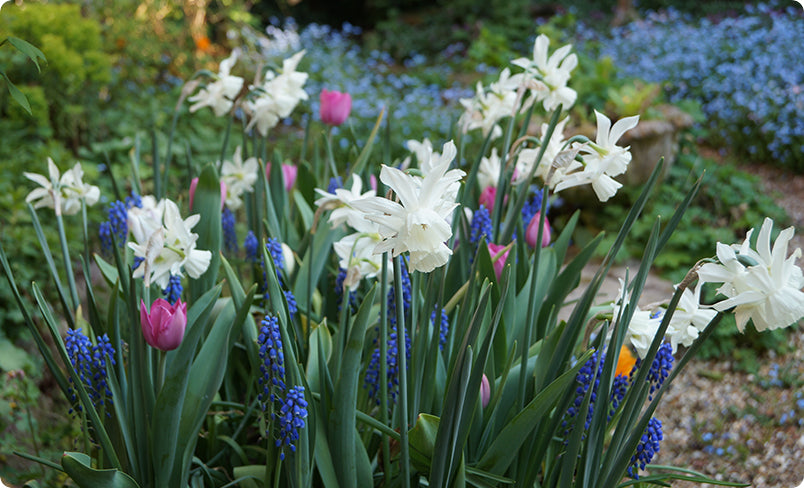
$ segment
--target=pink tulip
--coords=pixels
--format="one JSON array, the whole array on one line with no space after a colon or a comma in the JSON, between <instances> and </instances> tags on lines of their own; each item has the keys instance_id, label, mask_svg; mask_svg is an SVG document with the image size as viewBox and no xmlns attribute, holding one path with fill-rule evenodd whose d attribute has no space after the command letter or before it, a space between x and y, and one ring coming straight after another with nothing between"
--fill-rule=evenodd
<instances>
[{"instance_id":1,"label":"pink tulip","mask_svg":"<svg viewBox=\"0 0 804 488\"><path fill-rule=\"evenodd\" d=\"M331 91L323 89L320 95L320 118L325 124L333 126L339 126L346 120L351 110L351 96L347 93L343 93L336 91Z\"/></svg>"},{"instance_id":2,"label":"pink tulip","mask_svg":"<svg viewBox=\"0 0 804 488\"><path fill-rule=\"evenodd\" d=\"M490 396L491 392L490 387L490 383L488 378L484 373L482 376L480 389L481 403L482 407L485 408L487 407L490 400Z\"/></svg>"},{"instance_id":3,"label":"pink tulip","mask_svg":"<svg viewBox=\"0 0 804 488\"><path fill-rule=\"evenodd\" d=\"M196 177L191 180L191 183L189 193L189 203L191 211L193 207L194 195L196 190L199 179L200 178ZM227 188L225 183L221 179L220 183L221 195L221 209L223 209L225 203L227 192Z\"/></svg>"},{"instance_id":4,"label":"pink tulip","mask_svg":"<svg viewBox=\"0 0 804 488\"><path fill-rule=\"evenodd\" d=\"M495 273L498 280L498 282L501 278L501 274L505 265L510 249L505 251L497 260L498 261L493 261L496 255L506 247L505 245L500 245L489 243L488 245L488 249L492 259Z\"/></svg>"},{"instance_id":5,"label":"pink tulip","mask_svg":"<svg viewBox=\"0 0 804 488\"><path fill-rule=\"evenodd\" d=\"M140 314L142 331L146 342L153 347L165 351L176 349L182 342L186 326L187 318L186 304L179 299L174 306L164 299L160 298L153 302L149 313L147 309L145 302L141 300Z\"/></svg>"},{"instance_id":6,"label":"pink tulip","mask_svg":"<svg viewBox=\"0 0 804 488\"><path fill-rule=\"evenodd\" d=\"M378 186L378 182L376 176L372 173L369 178L370 186L375 192L376 193Z\"/></svg>"},{"instance_id":7,"label":"pink tulip","mask_svg":"<svg viewBox=\"0 0 804 488\"><path fill-rule=\"evenodd\" d=\"M285 191L290 192L294 185L297 177L298 168L294 165L290 164L282 164L282 172L284 181ZM270 174L272 165L269 161L266 166L266 178L270 179Z\"/></svg>"},{"instance_id":8,"label":"pink tulip","mask_svg":"<svg viewBox=\"0 0 804 488\"><path fill-rule=\"evenodd\" d=\"M540 216L540 212L536 212L527 227L526 232L526 241L530 247L535 247L538 237L538 232ZM547 247L551 241L551 228L549 222L545 216L544 225L542 235L541 247Z\"/></svg>"}]
</instances>

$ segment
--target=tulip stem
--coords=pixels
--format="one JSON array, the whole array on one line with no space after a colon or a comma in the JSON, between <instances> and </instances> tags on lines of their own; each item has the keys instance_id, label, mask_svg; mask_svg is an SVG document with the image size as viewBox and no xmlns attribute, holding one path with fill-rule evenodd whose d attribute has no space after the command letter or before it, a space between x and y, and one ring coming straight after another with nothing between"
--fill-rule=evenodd
<instances>
[{"instance_id":1,"label":"tulip stem","mask_svg":"<svg viewBox=\"0 0 804 488\"><path fill-rule=\"evenodd\" d=\"M334 158L334 155L332 147L332 127L329 127L326 138L327 159L332 171L332 176L337 178L338 174Z\"/></svg>"},{"instance_id":2,"label":"tulip stem","mask_svg":"<svg viewBox=\"0 0 804 488\"><path fill-rule=\"evenodd\" d=\"M162 388L164 384L165 376L166 356L167 352L159 350L158 354L159 356L158 361L158 365L156 383L156 390L157 395Z\"/></svg>"}]
</instances>

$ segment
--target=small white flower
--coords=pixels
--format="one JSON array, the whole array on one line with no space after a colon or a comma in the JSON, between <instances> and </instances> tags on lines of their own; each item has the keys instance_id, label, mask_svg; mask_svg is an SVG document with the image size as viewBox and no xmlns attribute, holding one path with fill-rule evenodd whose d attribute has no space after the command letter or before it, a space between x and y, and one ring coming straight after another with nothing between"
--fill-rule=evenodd
<instances>
[{"instance_id":1,"label":"small white flower","mask_svg":"<svg viewBox=\"0 0 804 488\"><path fill-rule=\"evenodd\" d=\"M635 127L638 123L639 116L626 117L617 121L612 128L610 119L603 114L595 111L597 122L597 131L596 142L582 145L575 143L583 155L584 163L583 169L566 175L555 187L556 192L568 188L587 184L591 184L599 200L603 203L613 196L622 185L612 178L625 172L631 159L631 155L628 151L628 147L624 148L616 145L620 137L627 131Z\"/></svg>"},{"instance_id":2,"label":"small white flower","mask_svg":"<svg viewBox=\"0 0 804 488\"><path fill-rule=\"evenodd\" d=\"M788 258L787 247L794 234L793 228L789 227L780 233L771 250L770 237L773 225L772 219L766 218L759 232L756 251L750 248L750 238L754 229L748 233L742 245L730 246L717 242L717 256L719 263L705 263L698 271L699 281L724 284L717 291L728 298L712 306L719 311L725 311L734 307L737 328L742 332L749 319L753 321L755 328L759 331L789 326L804 317L804 275L796 262L803 252L797 248Z\"/></svg>"},{"instance_id":3,"label":"small white flower","mask_svg":"<svg viewBox=\"0 0 804 488\"><path fill-rule=\"evenodd\" d=\"M316 206L326 209L333 209L328 220L333 228L345 222L352 228L360 232L371 233L377 232L377 225L365 219L363 212L352 207L352 203L358 200L375 196L375 191L371 189L362 194L362 179L355 173L352 177L352 186L350 191L344 188L339 188L332 194L320 189L315 190L322 197L315 201Z\"/></svg>"},{"instance_id":4,"label":"small white flower","mask_svg":"<svg viewBox=\"0 0 804 488\"><path fill-rule=\"evenodd\" d=\"M445 264L452 252L444 243L451 237L452 233L448 220L457 204L446 195L451 195L456 183L466 174L458 169L448 170L453 154L454 145L451 141L444 145L443 153L429 173L422 178L412 176L397 169L383 165L380 176L382 182L391 188L399 199L400 203L379 197L370 197L353 202L352 206L366 213L366 218L380 225L380 235L385 239L375 247L374 253L392 251L394 257L406 251L410 253L410 269L427 272Z\"/></svg>"},{"instance_id":5,"label":"small white flower","mask_svg":"<svg viewBox=\"0 0 804 488\"><path fill-rule=\"evenodd\" d=\"M244 161L242 159L240 145L235 150L232 161L224 161L221 167L221 179L225 183L227 191L225 203L230 210L236 210L242 206L242 201L240 197L244 194L252 191L257 180L259 167L257 158L253 157L249 158Z\"/></svg>"},{"instance_id":6,"label":"small white flower","mask_svg":"<svg viewBox=\"0 0 804 488\"><path fill-rule=\"evenodd\" d=\"M538 101L542 101L545 110L552 111L562 104L564 110L568 110L574 103L578 93L566 86L572 72L578 63L577 55L570 53L572 46L568 45L562 47L555 51L552 56L548 56L549 39L543 33L535 40L532 59L522 58L515 59L511 63L525 69L526 74L532 77L537 82L537 86L541 85L546 88L534 90Z\"/></svg>"}]
</instances>

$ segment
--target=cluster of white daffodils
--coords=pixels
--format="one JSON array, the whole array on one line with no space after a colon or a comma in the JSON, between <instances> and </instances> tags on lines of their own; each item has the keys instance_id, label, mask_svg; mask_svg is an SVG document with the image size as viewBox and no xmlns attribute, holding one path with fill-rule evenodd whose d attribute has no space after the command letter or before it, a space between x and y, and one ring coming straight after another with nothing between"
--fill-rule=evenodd
<instances>
[{"instance_id":1,"label":"cluster of white daffodils","mask_svg":"<svg viewBox=\"0 0 804 488\"><path fill-rule=\"evenodd\" d=\"M728 298L712 306L720 312L734 308L737 328L742 331L750 318L758 331L771 330L788 326L804 318L804 276L800 267L795 264L802 253L800 247L787 257L787 247L794 234L792 226L780 232L772 248L770 244L773 221L766 217L759 232L755 250L750 247L750 239L754 229L749 231L743 243L729 246L718 242L716 252L719 263L705 263L698 271L699 281L723 284L716 291Z\"/></svg>"},{"instance_id":2,"label":"cluster of white daffodils","mask_svg":"<svg viewBox=\"0 0 804 488\"><path fill-rule=\"evenodd\" d=\"M257 86L250 87L256 97L245 102L244 108L251 118L246 129L250 129L256 126L259 133L264 136L282 119L289 116L300 101L308 99L308 94L304 91L303 87L308 77L307 73L295 71L305 51L303 50L283 61L283 69L278 74L271 71L267 72L262 83Z\"/></svg>"},{"instance_id":3,"label":"cluster of white daffodils","mask_svg":"<svg viewBox=\"0 0 804 488\"><path fill-rule=\"evenodd\" d=\"M41 186L30 192L26 198L26 202L33 203L34 208L48 207L53 209L57 215L74 215L80 211L82 200L88 206L94 205L100 199L100 191L98 187L83 182L83 171L80 163L76 163L72 168L66 171L61 176L57 167L51 158L48 158L48 177L35 173L24 172L25 177Z\"/></svg>"},{"instance_id":4,"label":"cluster of white daffodils","mask_svg":"<svg viewBox=\"0 0 804 488\"><path fill-rule=\"evenodd\" d=\"M352 202L353 207L365 213L365 218L378 224L382 241L375 246L374 253L392 252L394 258L404 252L409 252L409 266L411 270L430 272L446 263L453 251L445 244L452 236L450 223L453 211L457 205L455 201L461 180L465 174L462 170L448 168L458 152L454 144L451 140L443 146L441 154L436 157L431 154L420 162L421 177L408 174L398 169L383 165L379 179L394 191L399 201L373 196Z\"/></svg>"},{"instance_id":5,"label":"cluster of white daffodils","mask_svg":"<svg viewBox=\"0 0 804 488\"><path fill-rule=\"evenodd\" d=\"M577 93L567 86L571 73L578 64L577 55L570 53L573 45L566 45L556 50L552 55L548 56L549 39L543 33L535 40L532 59L520 58L513 60L512 64L522 67L525 71L525 75L529 80L529 86L534 94L537 102L542 102L545 110L550 111L555 110L561 104L566 110L573 105L577 98Z\"/></svg>"},{"instance_id":6,"label":"cluster of white daffodils","mask_svg":"<svg viewBox=\"0 0 804 488\"><path fill-rule=\"evenodd\" d=\"M201 88L198 93L187 100L195 103L190 106L190 113L209 106L218 117L225 115L232 109L234 102L241 90L244 82L243 78L236 76L230 74L232 68L237 60L239 52L235 49L229 57L220 63L219 72L212 82Z\"/></svg>"},{"instance_id":7,"label":"cluster of white daffodils","mask_svg":"<svg viewBox=\"0 0 804 488\"><path fill-rule=\"evenodd\" d=\"M665 337L670 341L674 352L678 345L690 346L718 312L734 311L738 329L741 333L750 318L757 331L771 330L788 326L804 318L804 274L796 262L803 252L799 248L787 256L788 244L795 232L792 227L782 230L771 249L770 243L773 221L766 217L758 235L756 250L751 248L750 239L755 229L750 230L742 244L727 245L717 242L717 262L704 263L698 270L698 283L694 290L685 289L672 316ZM628 329L627 336L640 357L644 357L658 330L662 311L653 312L643 311L637 307ZM701 287L706 283L722 283L717 291L728 298L709 306L700 304ZM629 302L621 281L621 291L613 307L613 319L618 320L621 309Z\"/></svg>"},{"instance_id":8,"label":"cluster of white daffodils","mask_svg":"<svg viewBox=\"0 0 804 488\"><path fill-rule=\"evenodd\" d=\"M260 134L264 136L282 119L289 116L301 100L307 100L308 94L302 89L308 78L307 73L297 71L298 65L305 52L303 50L284 60L282 70L278 73L269 70L262 79L249 86L249 92L241 106L249 118L246 128L250 130L255 127ZM230 57L222 62L216 79L204 87L188 100L194 103L190 108L191 112L207 106L211 107L217 116L223 116L231 110L243 86L244 79L229 74L240 53L236 49Z\"/></svg>"},{"instance_id":9,"label":"cluster of white daffodils","mask_svg":"<svg viewBox=\"0 0 804 488\"><path fill-rule=\"evenodd\" d=\"M241 148L239 145L235 150L231 161L225 160L221 166L221 180L225 185L226 189L225 204L230 210L236 210L242 206L241 196L245 193L251 192L253 189L258 177L259 164L256 157L251 157L243 161L241 154Z\"/></svg>"},{"instance_id":10,"label":"cluster of white daffodils","mask_svg":"<svg viewBox=\"0 0 804 488\"><path fill-rule=\"evenodd\" d=\"M700 306L700 295L701 285L699 284L694 290L684 289L677 308L671 317L664 337L670 342L674 353L679 345L690 346L699 335L716 315L716 311ZM663 309L653 311L643 310L636 306L626 333L626 340L630 342L640 358L645 357L653 340L657 333L663 318ZM620 280L620 292L612 307L613 322L616 324L630 300L622 280Z\"/></svg>"},{"instance_id":11,"label":"cluster of white daffodils","mask_svg":"<svg viewBox=\"0 0 804 488\"><path fill-rule=\"evenodd\" d=\"M464 133L477 129L481 129L484 137L492 133L492 139L498 138L503 132L498 122L505 117L515 115L528 107L520 107L519 89L523 89L524 80L521 74L511 76L509 68L504 68L498 80L491 84L487 92L481 82L477 82L475 98L459 99L465 110L458 122Z\"/></svg>"},{"instance_id":12,"label":"cluster of white daffodils","mask_svg":"<svg viewBox=\"0 0 804 488\"><path fill-rule=\"evenodd\" d=\"M356 290L362 278L370 279L377 276L382 266L382 254L374 254L374 249L382 239L379 232L379 225L364 218L364 213L352 205L355 201L376 196L374 190L362 191L363 184L361 178L357 175L352 175L352 184L351 189L339 188L330 193L320 189L315 190L322 196L314 203L322 210L332 210L328 220L333 228L345 224L352 232L332 245L339 259L339 267L347 271L343 284L352 291Z\"/></svg>"},{"instance_id":13,"label":"cluster of white daffodils","mask_svg":"<svg viewBox=\"0 0 804 488\"><path fill-rule=\"evenodd\" d=\"M610 199L622 185L613 178L627 171L631 158L628 147L617 146L617 142L624 133L637 125L639 116L623 118L614 124L604 115L596 111L597 129L596 141L574 142L570 148L563 134L570 118L565 118L557 124L550 138L546 140L548 124L541 125L541 142L536 148L521 148L516 156L515 182L522 183L531 173L556 193L567 188L590 184L601 203ZM494 139L503 133L498 121L507 116L514 116L529 108L532 103L540 103L547 112L563 107L567 111L576 101L577 93L567 86L571 73L578 64L577 56L570 53L572 46L566 45L549 54L549 39L541 34L535 41L532 59L518 58L511 62L525 71L512 75L507 67L503 70L498 81L492 84L488 91L478 82L476 97L460 100L465 109L459 122L464 132L480 128L485 136L491 134ZM483 171L481 185L496 185L496 178L490 178L490 171ZM537 157L544 145L544 154L537 163ZM492 159L484 159L486 165L492 164Z\"/></svg>"},{"instance_id":14,"label":"cluster of white daffodils","mask_svg":"<svg viewBox=\"0 0 804 488\"><path fill-rule=\"evenodd\" d=\"M157 202L153 196L143 196L142 207L134 207L128 210L127 216L129 233L133 241L128 243L135 257L142 260L133 273L133 277L144 279L145 286L155 283L164 289L168 287L169 280L171 275L181 276L183 271L193 278L199 278L209 267L211 256L211 251L196 249L197 234L190 232L200 219L200 215L193 215L185 219L181 218L178 207L173 201L166 199Z\"/></svg>"}]
</instances>

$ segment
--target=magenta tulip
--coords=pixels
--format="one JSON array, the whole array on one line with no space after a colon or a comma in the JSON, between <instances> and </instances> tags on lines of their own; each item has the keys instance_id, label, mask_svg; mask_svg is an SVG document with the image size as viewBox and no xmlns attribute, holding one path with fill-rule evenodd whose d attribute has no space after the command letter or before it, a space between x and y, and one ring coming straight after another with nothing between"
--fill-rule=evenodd
<instances>
[{"instance_id":1,"label":"magenta tulip","mask_svg":"<svg viewBox=\"0 0 804 488\"><path fill-rule=\"evenodd\" d=\"M479 197L479 204L484 206L491 212L493 211L496 197L496 187L490 186L484 189L481 193Z\"/></svg>"},{"instance_id":2,"label":"magenta tulip","mask_svg":"<svg viewBox=\"0 0 804 488\"><path fill-rule=\"evenodd\" d=\"M351 96L347 93L343 93L336 91L331 91L323 89L320 95L320 119L326 124L332 126L338 126L342 124L350 114L351 108Z\"/></svg>"},{"instance_id":3,"label":"magenta tulip","mask_svg":"<svg viewBox=\"0 0 804 488\"><path fill-rule=\"evenodd\" d=\"M143 300L141 300L140 312L142 332L146 342L153 347L165 351L176 349L182 342L186 326L187 318L186 304L179 299L174 306L166 300L160 298L154 301L149 313Z\"/></svg>"},{"instance_id":4,"label":"magenta tulip","mask_svg":"<svg viewBox=\"0 0 804 488\"><path fill-rule=\"evenodd\" d=\"M490 388L490 383L488 378L484 373L482 376L480 389L481 403L482 407L485 408L487 407L490 400L491 391Z\"/></svg>"},{"instance_id":5,"label":"magenta tulip","mask_svg":"<svg viewBox=\"0 0 804 488\"><path fill-rule=\"evenodd\" d=\"M501 275L507 259L510 249L505 251L495 262L494 260L495 256L507 246L488 243L488 249L492 259L495 273L498 281L501 279Z\"/></svg>"},{"instance_id":6,"label":"magenta tulip","mask_svg":"<svg viewBox=\"0 0 804 488\"><path fill-rule=\"evenodd\" d=\"M199 179L200 178L196 177L191 180L191 183L189 193L189 203L191 211L193 207L194 195L196 190ZM221 195L221 209L223 209L225 203L227 192L227 188L225 183L221 179L220 183Z\"/></svg>"},{"instance_id":7,"label":"magenta tulip","mask_svg":"<svg viewBox=\"0 0 804 488\"><path fill-rule=\"evenodd\" d=\"M535 247L538 237L539 222L541 217L540 212L536 212L527 227L526 232L526 241L530 247ZM541 247L545 247L549 245L551 241L551 227L546 217L545 217L542 235Z\"/></svg>"}]
</instances>

